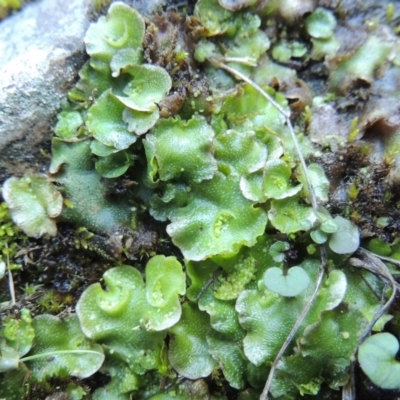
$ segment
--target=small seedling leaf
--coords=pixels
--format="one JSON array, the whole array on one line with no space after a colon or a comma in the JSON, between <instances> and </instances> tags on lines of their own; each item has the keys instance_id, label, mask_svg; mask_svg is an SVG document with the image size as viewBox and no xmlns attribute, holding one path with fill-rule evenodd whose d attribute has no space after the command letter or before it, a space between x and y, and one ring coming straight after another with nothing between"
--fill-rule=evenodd
<instances>
[{"instance_id":1,"label":"small seedling leaf","mask_svg":"<svg viewBox=\"0 0 400 400\"><path fill-rule=\"evenodd\" d=\"M335 216L334 221L338 227L337 231L332 235L329 241L329 246L332 251L338 254L350 254L356 251L359 246L359 232L356 226L346 219L340 216Z\"/></svg>"},{"instance_id":2,"label":"small seedling leaf","mask_svg":"<svg viewBox=\"0 0 400 400\"><path fill-rule=\"evenodd\" d=\"M290 249L290 244L287 242L277 241L270 247L269 252L269 253L276 262L280 262L284 260L285 256L284 252Z\"/></svg>"},{"instance_id":3,"label":"small seedling leaf","mask_svg":"<svg viewBox=\"0 0 400 400\"><path fill-rule=\"evenodd\" d=\"M268 268L264 275L264 282L267 288L272 291L286 297L294 297L303 292L308 286L310 282L310 279L306 271L302 267L296 266L289 269L285 275L283 270L277 267Z\"/></svg>"},{"instance_id":4,"label":"small seedling leaf","mask_svg":"<svg viewBox=\"0 0 400 400\"><path fill-rule=\"evenodd\" d=\"M378 334L371 336L364 341L359 348L358 357L361 367L364 372L374 384L384 389L396 389L400 388L400 362L395 358L399 349L399 343L395 336L389 333L378 333Z\"/></svg>"}]
</instances>

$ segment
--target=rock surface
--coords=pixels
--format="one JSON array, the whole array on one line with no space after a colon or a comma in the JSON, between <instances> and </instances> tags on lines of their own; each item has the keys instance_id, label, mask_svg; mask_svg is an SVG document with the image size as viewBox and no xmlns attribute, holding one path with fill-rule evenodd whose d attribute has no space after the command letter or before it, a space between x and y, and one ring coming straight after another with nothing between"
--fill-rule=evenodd
<instances>
[{"instance_id":1,"label":"rock surface","mask_svg":"<svg viewBox=\"0 0 400 400\"><path fill-rule=\"evenodd\" d=\"M77 78L78 72L86 59L83 38L90 22L96 17L92 0L40 0L26 6L22 11L0 23L0 182L12 175L22 176L27 170L37 171L44 168L48 162L42 154L41 149L48 151L57 113L62 102L66 100L66 94ZM160 4L161 0L146 1L140 0L126 2L147 15Z\"/></svg>"}]
</instances>

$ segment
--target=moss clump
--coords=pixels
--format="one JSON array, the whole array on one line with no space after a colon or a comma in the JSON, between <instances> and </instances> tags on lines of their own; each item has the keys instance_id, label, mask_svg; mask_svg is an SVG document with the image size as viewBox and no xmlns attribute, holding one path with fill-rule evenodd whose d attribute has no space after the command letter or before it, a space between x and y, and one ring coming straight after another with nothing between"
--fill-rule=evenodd
<instances>
[{"instance_id":1,"label":"moss clump","mask_svg":"<svg viewBox=\"0 0 400 400\"><path fill-rule=\"evenodd\" d=\"M347 382L357 348L369 326L375 324L386 285L370 270L350 269L346 263L367 268L359 248L361 237L357 222L364 228L366 217L373 221L369 234L386 240L385 255L399 253L390 217L370 208L370 217L357 215L376 191L385 188L382 198L391 203L394 196L387 181L370 193L366 184L371 172L367 151L353 158L350 166L340 160L356 148L365 148L374 130L383 128L386 137L375 148L385 148L387 166L393 166L399 128L382 107L371 115L370 92L384 98L383 86L394 100L390 85L399 73L391 44L400 45L397 37L380 27L346 48L342 42L344 25L338 9L315 8L313 1L256 4L252 1L199 0L192 18L169 12L145 20L139 13L122 3L113 3L108 12L89 28L85 41L90 58L80 73L80 78L59 118L53 141L49 176L31 178L45 181L47 196L36 198L23 178L5 184L6 192L26 186L29 200L46 212L54 200L62 201L62 214L47 213L41 225L67 222L79 228L75 243L117 262L103 274L104 285L96 281L85 288L72 315L60 321L48 316L37 316L33 323L35 344L25 360L33 372L32 382L48 379L49 369L43 362L35 362L41 348L55 346L60 351L90 350L97 361L89 372L101 371L112 379L93 393L93 399L143 397L156 399L205 397L218 398L266 398L262 391L269 369L274 376L265 389L278 399L295 399L305 395L324 396L324 391L337 390ZM309 61L324 63L329 80L316 97L304 79ZM56 355L51 364L59 376L89 376L75 365L76 358ZM75 343L46 339L46 322L54 331L73 331ZM55 313L59 303L48 301L55 293L48 291L39 304ZM365 116L357 116L350 99L363 100ZM370 47L376 49L378 38L385 38L383 46L360 63ZM386 313L374 329L380 330L391 317ZM343 202L334 201L336 191L346 194ZM18 210L12 208L11 195L6 198L17 222ZM96 277L105 269L97 264L93 268ZM381 265L380 271L392 283L391 275ZM151 234L153 226L161 235L160 241ZM332 128L323 118L330 111ZM372 87L379 71L379 89ZM368 93L356 85L371 85ZM371 248L383 242L370 240ZM313 158L308 168L303 158ZM349 90L352 98L341 97ZM343 182L343 171L350 172ZM302 34L293 33L301 26Z\"/></svg>"}]
</instances>

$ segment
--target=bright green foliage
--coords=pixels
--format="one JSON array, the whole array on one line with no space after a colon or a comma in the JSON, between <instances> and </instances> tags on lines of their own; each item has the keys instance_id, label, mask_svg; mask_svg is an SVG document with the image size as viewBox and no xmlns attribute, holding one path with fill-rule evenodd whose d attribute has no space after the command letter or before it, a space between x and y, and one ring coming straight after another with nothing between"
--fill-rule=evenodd
<instances>
[{"instance_id":1,"label":"bright green foliage","mask_svg":"<svg viewBox=\"0 0 400 400\"><path fill-rule=\"evenodd\" d=\"M21 268L18 264L14 263L14 258L20 248L20 245L26 241L27 237L20 228L13 222L10 211L8 207L7 203L3 202L4 203L0 203L0 263L2 263L3 275L5 274L6 265L4 261L9 259L9 264L10 270Z\"/></svg>"},{"instance_id":2,"label":"bright green foliage","mask_svg":"<svg viewBox=\"0 0 400 400\"><path fill-rule=\"evenodd\" d=\"M323 311L318 321L310 325L305 329L302 337L298 340L299 348L295 354L284 358L283 363L278 367L277 378L271 388L272 395L276 398L292 398L299 392L303 394L318 394L322 382L326 382L331 388L337 389L348 381L348 370L359 335L366 321L362 317L359 311L351 305L343 304L333 310Z\"/></svg>"},{"instance_id":3,"label":"bright green foliage","mask_svg":"<svg viewBox=\"0 0 400 400\"><path fill-rule=\"evenodd\" d=\"M148 112L153 112L157 107L155 103L157 103L162 100L166 93L171 89L172 82L168 73L161 67L150 65L133 65L126 69L126 72L134 78L128 82L122 92L127 96L117 96L119 100L129 108L137 111Z\"/></svg>"},{"instance_id":4,"label":"bright green foliage","mask_svg":"<svg viewBox=\"0 0 400 400\"><path fill-rule=\"evenodd\" d=\"M248 333L243 341L245 356L255 365L259 365L264 362L272 362L279 349L309 297L313 289L312 284L296 297L284 297L268 290L260 289L244 290L236 302L236 307L241 325ZM324 288L320 293L316 302L303 323L303 328L317 320L321 311L333 309L343 300L346 290L346 281L343 273L337 271L332 278L326 281ZM308 261L300 265L310 277L312 282L315 278L317 262ZM270 321L274 321L273 326Z\"/></svg>"},{"instance_id":5,"label":"bright green foliage","mask_svg":"<svg viewBox=\"0 0 400 400\"><path fill-rule=\"evenodd\" d=\"M313 44L312 53L312 59L319 60L326 56L333 57L339 49L340 45L339 41L335 38L334 33L336 26L336 20L332 12L322 8L317 8L312 14L307 17L305 21L306 25L306 29L308 33L312 38L311 40Z\"/></svg>"},{"instance_id":6,"label":"bright green foliage","mask_svg":"<svg viewBox=\"0 0 400 400\"><path fill-rule=\"evenodd\" d=\"M176 310L180 310L180 304L177 294L184 295L186 291L185 275L183 273L181 264L173 257L155 256L150 259L146 267L146 296L148 303L154 307L162 308L166 307L176 311ZM180 315L180 311L179 311L177 316L172 313L169 316L169 320L164 323L166 327L162 327L163 323L157 325L157 330L166 329L172 324L171 319L174 318L179 319Z\"/></svg>"},{"instance_id":7,"label":"bright green foliage","mask_svg":"<svg viewBox=\"0 0 400 400\"><path fill-rule=\"evenodd\" d=\"M137 136L128 131L128 126L122 119L122 114L125 107L112 92L109 90L104 92L92 107L88 110L88 118L86 125L95 138L106 146L113 147L118 150L123 150L127 148L137 140Z\"/></svg>"},{"instance_id":8,"label":"bright green foliage","mask_svg":"<svg viewBox=\"0 0 400 400\"><path fill-rule=\"evenodd\" d=\"M83 124L83 121L81 115L78 111L62 111L57 117L58 121L55 130L55 134L59 137L63 139L70 139L76 137L78 128Z\"/></svg>"},{"instance_id":9,"label":"bright green foliage","mask_svg":"<svg viewBox=\"0 0 400 400\"><path fill-rule=\"evenodd\" d=\"M330 215L326 209L320 207L320 211L317 212L317 217L320 224L318 228L310 232L310 236L315 243L320 244L325 243L328 239L329 235L337 232L339 227L338 225ZM354 233L354 241L358 236L358 231ZM332 239L334 242L335 238Z\"/></svg>"},{"instance_id":10,"label":"bright green foliage","mask_svg":"<svg viewBox=\"0 0 400 400\"><path fill-rule=\"evenodd\" d=\"M366 339L359 348L358 357L361 367L364 372L375 385L385 389L398 389L400 386L400 362L396 359L399 348L399 343L396 337L389 333L379 333Z\"/></svg>"},{"instance_id":11,"label":"bright green foliage","mask_svg":"<svg viewBox=\"0 0 400 400\"><path fill-rule=\"evenodd\" d=\"M98 344L94 344L82 334L78 318L74 315L61 320L53 316L44 314L36 317L33 321L33 328L35 332L35 337L31 351L25 359L32 372L35 379L41 381L53 376L66 376L71 375L81 378L85 378L90 376L100 368L104 360L103 348Z\"/></svg>"},{"instance_id":12,"label":"bright green foliage","mask_svg":"<svg viewBox=\"0 0 400 400\"><path fill-rule=\"evenodd\" d=\"M202 117L195 116L187 122L177 119L169 119L160 121L144 141L148 163L148 168L150 181L154 182L159 179L162 181L166 181L180 178L186 181L199 182L206 179L211 179L217 170L217 165L212 153L212 141L214 137L214 133L212 129Z\"/></svg>"},{"instance_id":13,"label":"bright green foliage","mask_svg":"<svg viewBox=\"0 0 400 400\"><path fill-rule=\"evenodd\" d=\"M80 80L79 80L74 88L70 91L68 95L70 100L77 103L82 102L86 107L90 106L93 100L93 96L99 96L106 90L114 85L115 85L115 80L112 79L111 75L99 72L92 67L88 61L83 66L79 73Z\"/></svg>"},{"instance_id":14,"label":"bright green foliage","mask_svg":"<svg viewBox=\"0 0 400 400\"><path fill-rule=\"evenodd\" d=\"M195 381L185 380L182 382L177 382L162 393L156 395L151 397L145 397L151 400L185 400L198 399L223 400L227 400L227 397L223 393L223 388L220 392L219 390L211 395L207 384L205 380L200 379Z\"/></svg>"},{"instance_id":15,"label":"bright green foliage","mask_svg":"<svg viewBox=\"0 0 400 400\"><path fill-rule=\"evenodd\" d=\"M333 36L329 39L311 39L313 45L312 54L312 58L316 60L320 60L326 56L331 57L335 56L340 47L340 42Z\"/></svg>"},{"instance_id":16,"label":"bright green foliage","mask_svg":"<svg viewBox=\"0 0 400 400\"><path fill-rule=\"evenodd\" d=\"M267 155L267 147L255 137L254 133L250 131L245 132L245 133L232 130L227 130L227 131L218 135L215 142L215 156L218 160L219 164L219 169L226 174L232 174L240 176L246 175L262 169L266 163Z\"/></svg>"},{"instance_id":17,"label":"bright green foliage","mask_svg":"<svg viewBox=\"0 0 400 400\"><path fill-rule=\"evenodd\" d=\"M237 263L235 264L234 269L227 277L219 275L218 280L218 284L215 289L214 294L215 298L223 300L231 300L236 299L239 295L244 289L247 284L254 279L256 269L255 260L251 257L243 258L239 259Z\"/></svg>"},{"instance_id":18,"label":"bright green foliage","mask_svg":"<svg viewBox=\"0 0 400 400\"><path fill-rule=\"evenodd\" d=\"M200 0L196 5L194 14L196 18L198 18L207 29L207 36L213 36L225 33L233 34L235 30L235 17L233 13L221 7L216 0Z\"/></svg>"},{"instance_id":19,"label":"bright green foliage","mask_svg":"<svg viewBox=\"0 0 400 400\"><path fill-rule=\"evenodd\" d=\"M330 82L331 86L337 93L341 93L346 90L351 83L356 80L360 80L369 83L373 81L374 74L377 70L384 62L390 51L390 45L376 36L370 36L366 42L356 51L349 57L347 57L339 63L338 67L333 70L330 77Z\"/></svg>"},{"instance_id":20,"label":"bright green foliage","mask_svg":"<svg viewBox=\"0 0 400 400\"><path fill-rule=\"evenodd\" d=\"M304 57L307 53L307 48L301 43L296 41L292 42L285 41L281 41L273 47L272 54L273 58L278 61L284 63L289 61L293 57L299 58Z\"/></svg>"},{"instance_id":21,"label":"bright green foliage","mask_svg":"<svg viewBox=\"0 0 400 400\"><path fill-rule=\"evenodd\" d=\"M309 164L307 168L310 181L313 187L314 193L317 199L320 204L325 204L328 200L328 196L330 183L322 167L317 164L313 163ZM301 170L298 177L299 181L303 184L303 189L307 197L309 197L308 186L304 177L304 175Z\"/></svg>"},{"instance_id":22,"label":"bright green foliage","mask_svg":"<svg viewBox=\"0 0 400 400\"><path fill-rule=\"evenodd\" d=\"M269 253L273 259L277 262L281 262L285 260L285 254L284 252L290 249L290 245L288 242L276 241L269 249Z\"/></svg>"},{"instance_id":23,"label":"bright green foliage","mask_svg":"<svg viewBox=\"0 0 400 400\"><path fill-rule=\"evenodd\" d=\"M129 153L125 151L121 151L101 158L96 162L95 167L97 172L102 176L106 178L116 178L124 174L133 163L133 161Z\"/></svg>"},{"instance_id":24,"label":"bright green foliage","mask_svg":"<svg viewBox=\"0 0 400 400\"><path fill-rule=\"evenodd\" d=\"M2 194L7 203L14 221L17 225L21 227L28 236L39 237L45 234L55 236L57 232L57 228L55 222L55 218L59 216L62 210L63 203L61 195L50 182L47 176L43 175L29 175L19 179L14 177L10 178L4 183Z\"/></svg>"},{"instance_id":25,"label":"bright green foliage","mask_svg":"<svg viewBox=\"0 0 400 400\"><path fill-rule=\"evenodd\" d=\"M256 15L249 12L245 12L237 15L221 7L217 0L202 0L197 3L194 14L201 22L205 28L205 36L218 36L220 47L216 47L212 42L202 39L196 47L195 54L196 60L202 62L211 57L226 57L226 61L236 62L251 66L256 66L258 61L262 54L266 52L270 46L270 42L267 36L262 30L258 29L261 24L261 19Z\"/></svg>"},{"instance_id":26,"label":"bright green foliage","mask_svg":"<svg viewBox=\"0 0 400 400\"><path fill-rule=\"evenodd\" d=\"M33 340L36 335L32 326L32 319L28 309L21 309L21 319L13 319L9 317L5 317L2 322L2 327L0 331L1 335L0 342L0 372L4 372L18 368L20 362L20 358L31 350Z\"/></svg>"},{"instance_id":27,"label":"bright green foliage","mask_svg":"<svg viewBox=\"0 0 400 400\"><path fill-rule=\"evenodd\" d=\"M238 88L236 93L230 96L225 100L221 109L221 113L226 114L226 119L230 128L245 132L248 131L255 131L258 137L264 138L267 133L281 133L286 130L283 116L258 92L248 84L245 84ZM274 99L285 108L287 102L285 98L277 93ZM270 95L274 96L274 90L267 90Z\"/></svg>"},{"instance_id":28,"label":"bright green foliage","mask_svg":"<svg viewBox=\"0 0 400 400\"><path fill-rule=\"evenodd\" d=\"M387 242L381 239L377 238L372 238L368 244L368 247L370 251L380 255L386 256L390 256L392 252L392 248L391 247Z\"/></svg>"},{"instance_id":29,"label":"bright green foliage","mask_svg":"<svg viewBox=\"0 0 400 400\"><path fill-rule=\"evenodd\" d=\"M118 57L119 51L127 48L132 50L132 57L129 64L136 64L141 62L142 55L141 48L145 30L144 20L137 11L119 2L111 6L107 17L100 17L98 21L90 26L85 37L86 49L91 58L91 66L100 72L108 69L113 57Z\"/></svg>"},{"instance_id":30,"label":"bright green foliage","mask_svg":"<svg viewBox=\"0 0 400 400\"><path fill-rule=\"evenodd\" d=\"M207 338L210 352L219 365L223 372L225 378L233 388L240 389L245 386L247 368L248 362L244 356L241 347L241 337L237 340L232 340L232 338L226 335L215 332L211 332Z\"/></svg>"},{"instance_id":31,"label":"bright green foliage","mask_svg":"<svg viewBox=\"0 0 400 400\"><path fill-rule=\"evenodd\" d=\"M289 234L296 232L309 230L313 225L316 220L315 213L311 207L300 204L297 196L279 200L273 200L271 203L271 207L268 213L268 216L273 226L283 233Z\"/></svg>"},{"instance_id":32,"label":"bright green foliage","mask_svg":"<svg viewBox=\"0 0 400 400\"><path fill-rule=\"evenodd\" d=\"M360 310L363 315L367 320L371 320L372 318L378 310L380 306L376 301L376 297L375 293L384 293L385 286L378 278L369 272L357 270L346 271L346 276L349 283L345 299L346 303L355 305L358 310ZM386 314L380 318L373 328L374 331L381 331L387 321L391 319L391 314Z\"/></svg>"},{"instance_id":33,"label":"bright green foliage","mask_svg":"<svg viewBox=\"0 0 400 400\"><path fill-rule=\"evenodd\" d=\"M127 108L126 107L122 114L124 122L128 124L128 130L135 133L137 135L141 135L145 133L153 127L156 123L159 118L159 111L157 107L153 111L147 112L143 112Z\"/></svg>"},{"instance_id":34,"label":"bright green foliage","mask_svg":"<svg viewBox=\"0 0 400 400\"><path fill-rule=\"evenodd\" d=\"M275 24L281 35L270 53L279 63L303 62L312 43L311 59L326 60L331 86L337 93L344 92L356 78L369 82L388 56L388 43L379 44L378 33L346 57L333 59L340 45L334 34L337 21L331 11L319 8L291 21L305 27L305 34L295 38L284 25L286 2L261 5L252 0L199 0L194 9L196 21L165 13L147 21L125 4L114 2L107 15L91 25L85 39L90 60L82 68L77 86L69 93L70 102L59 115L53 142L50 176L31 176L7 181L2 192L16 222L33 236L55 232L55 217L105 236L109 243L129 247L129 240L135 240L135 227L148 226L151 215L159 237L150 253L165 249L166 255L154 255L143 269L147 254L141 253L136 269L125 258L104 273L102 283L94 283L84 291L76 307L76 313L62 320L48 315L36 317L33 323L24 313L19 320L6 318L0 341L0 366L8 382L21 382L28 365L34 381L71 375L83 378L99 370L110 377L109 383L90 394L93 399L221 399L231 396L230 385L239 400L257 399L273 361L314 291L318 271L328 270L311 308L277 366L271 390L274 398L295 399L308 394L322 399L330 388L337 390L346 383L362 330L377 312L387 291L384 284L371 273L349 267L337 269L360 245L359 229L347 218L330 215L329 194L333 190L321 164L308 164L308 182L288 127L288 119L256 87L227 72L230 67L253 79L290 115L303 157L319 157L323 149L312 144L306 132L315 120L310 107L297 119L298 108L311 104L312 96L305 83L299 81L295 70L273 62L266 53L271 44L265 32L273 32ZM381 365L397 368L394 345L384 352ZM20 391L0 388L0 397L20 399ZM6 223L0 226L0 237L12 237L13 227ZM385 314L373 328L380 331L392 315ZM385 246L381 254L396 254L397 244ZM384 373L377 384L385 385L392 380ZM34 222L36 230L28 231L23 224ZM176 258L166 254L182 255L185 269ZM324 260L322 246L326 242L328 260ZM372 365L374 351L367 354L367 361ZM77 399L85 395L75 386ZM372 247L381 245L373 238ZM390 219L384 215L377 223ZM0 262L5 276L4 258Z\"/></svg>"},{"instance_id":35,"label":"bright green foliage","mask_svg":"<svg viewBox=\"0 0 400 400\"><path fill-rule=\"evenodd\" d=\"M318 244L322 244L326 242L328 238L328 235L324 231L320 229L317 229L310 232L310 236L314 242Z\"/></svg>"},{"instance_id":36,"label":"bright green foliage","mask_svg":"<svg viewBox=\"0 0 400 400\"><path fill-rule=\"evenodd\" d=\"M0 7L10 7L14 9L17 9L21 7L21 0L1 0L0 3Z\"/></svg>"},{"instance_id":37,"label":"bright green foliage","mask_svg":"<svg viewBox=\"0 0 400 400\"><path fill-rule=\"evenodd\" d=\"M171 337L168 356L170 362L173 368L181 375L191 379L195 379L209 375L215 367L215 362L212 358L208 350L208 345L206 339L206 334L210 331L209 322L209 317L204 313L198 310L196 306L187 301L182 307L182 317L177 325L176 325L169 330Z\"/></svg>"},{"instance_id":38,"label":"bright green foliage","mask_svg":"<svg viewBox=\"0 0 400 400\"><path fill-rule=\"evenodd\" d=\"M165 334L164 330L172 326L181 318L181 308L178 295L185 293L185 277L182 272L182 266L172 257L156 256L148 262L146 269L146 285L138 270L132 267L126 266L117 267L109 270L104 274L104 280L108 288L106 292L101 288L100 284L93 284L83 293L77 305L77 313L84 333L92 339L105 345L112 350L110 354L126 363L132 373L142 374L147 370L162 367L161 356Z\"/></svg>"},{"instance_id":39,"label":"bright green foliage","mask_svg":"<svg viewBox=\"0 0 400 400\"><path fill-rule=\"evenodd\" d=\"M293 196L297 194L301 189L303 185L292 186L289 180L291 176L291 169L283 160L277 159L268 161L265 167L264 172L264 193L267 198L280 199Z\"/></svg>"},{"instance_id":40,"label":"bright green foliage","mask_svg":"<svg viewBox=\"0 0 400 400\"><path fill-rule=\"evenodd\" d=\"M178 209L170 216L172 222L167 228L168 234L172 237L173 241L181 250L186 258L193 260L201 260L213 255L237 252L242 245L250 246L254 244L257 237L263 233L267 220L265 212L259 208L255 208L252 202L244 198L240 190L238 179L232 176L226 177L218 172L213 179L192 185L191 190L188 194L188 201L186 206Z\"/></svg>"},{"instance_id":41,"label":"bright green foliage","mask_svg":"<svg viewBox=\"0 0 400 400\"><path fill-rule=\"evenodd\" d=\"M82 400L84 397L86 393L82 386L76 385L76 384L72 382L70 383L69 383L65 390L68 395L70 396L71 400Z\"/></svg>"},{"instance_id":42,"label":"bright green foliage","mask_svg":"<svg viewBox=\"0 0 400 400\"><path fill-rule=\"evenodd\" d=\"M21 400L24 396L26 389L22 384L29 371L25 364L20 364L19 369L13 370L3 374L1 377L0 394L1 398L9 400Z\"/></svg>"},{"instance_id":43,"label":"bright green foliage","mask_svg":"<svg viewBox=\"0 0 400 400\"><path fill-rule=\"evenodd\" d=\"M129 400L129 394L139 388L141 383L140 378L124 361L114 356L113 357L112 349L107 351L106 348L106 359L102 367L102 371L107 373L111 378L110 382L104 387L97 389L93 394L92 400L106 400L110 398L120 400Z\"/></svg>"},{"instance_id":44,"label":"bright green foliage","mask_svg":"<svg viewBox=\"0 0 400 400\"><path fill-rule=\"evenodd\" d=\"M98 172L94 169L92 156L90 149L90 143L86 141L74 143L68 143L55 138L53 141L53 155L52 162L50 166L50 172L54 174L54 179L64 186L63 194L68 202L62 213L63 218L76 224L98 232L110 232L122 226L129 227L131 226L134 215L132 207L127 200L113 199L108 196L108 189L112 183L111 181L104 182Z\"/></svg>"}]
</instances>

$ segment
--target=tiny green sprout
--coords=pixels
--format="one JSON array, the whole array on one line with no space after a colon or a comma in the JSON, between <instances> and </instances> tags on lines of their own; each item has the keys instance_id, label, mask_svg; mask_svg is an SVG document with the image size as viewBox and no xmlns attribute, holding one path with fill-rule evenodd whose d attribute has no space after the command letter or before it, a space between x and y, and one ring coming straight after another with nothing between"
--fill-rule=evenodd
<instances>
[{"instance_id":1,"label":"tiny green sprout","mask_svg":"<svg viewBox=\"0 0 400 400\"><path fill-rule=\"evenodd\" d=\"M363 155L368 156L371 152L371 147L367 145L363 145L360 150Z\"/></svg>"},{"instance_id":2,"label":"tiny green sprout","mask_svg":"<svg viewBox=\"0 0 400 400\"><path fill-rule=\"evenodd\" d=\"M359 190L356 185L355 182L352 182L347 191L349 198L349 199L353 201L357 199L359 192Z\"/></svg>"},{"instance_id":3,"label":"tiny green sprout","mask_svg":"<svg viewBox=\"0 0 400 400\"><path fill-rule=\"evenodd\" d=\"M312 113L311 109L309 105L307 105L304 110L303 113L304 123L307 125L309 125L312 119Z\"/></svg>"},{"instance_id":4,"label":"tiny green sprout","mask_svg":"<svg viewBox=\"0 0 400 400\"><path fill-rule=\"evenodd\" d=\"M384 202L390 201L393 196L393 194L391 192L387 191L384 194L383 200L386 201Z\"/></svg>"},{"instance_id":5,"label":"tiny green sprout","mask_svg":"<svg viewBox=\"0 0 400 400\"><path fill-rule=\"evenodd\" d=\"M399 145L392 145L384 152L383 157L383 163L388 167L392 167L394 164L396 160L398 153L399 155L399 149L400 151Z\"/></svg>"},{"instance_id":6,"label":"tiny green sprout","mask_svg":"<svg viewBox=\"0 0 400 400\"><path fill-rule=\"evenodd\" d=\"M361 217L361 215L359 211L358 210L354 210L350 215L350 219L356 223L360 221Z\"/></svg>"},{"instance_id":7,"label":"tiny green sprout","mask_svg":"<svg viewBox=\"0 0 400 400\"><path fill-rule=\"evenodd\" d=\"M35 294L43 285L42 284L36 285L32 283L25 283L25 287L21 287L21 289L27 296L31 296Z\"/></svg>"},{"instance_id":8,"label":"tiny green sprout","mask_svg":"<svg viewBox=\"0 0 400 400\"><path fill-rule=\"evenodd\" d=\"M352 120L349 132L348 141L348 143L352 143L356 138L359 135L360 131L357 126L358 126L358 117L356 117Z\"/></svg>"},{"instance_id":9,"label":"tiny green sprout","mask_svg":"<svg viewBox=\"0 0 400 400\"><path fill-rule=\"evenodd\" d=\"M389 3L387 6L386 13L386 18L388 23L392 22L394 16L395 8L393 3Z\"/></svg>"},{"instance_id":10,"label":"tiny green sprout","mask_svg":"<svg viewBox=\"0 0 400 400\"><path fill-rule=\"evenodd\" d=\"M384 228L388 226L390 222L390 217L383 216L378 218L377 218L375 222L377 227L380 228Z\"/></svg>"},{"instance_id":11,"label":"tiny green sprout","mask_svg":"<svg viewBox=\"0 0 400 400\"><path fill-rule=\"evenodd\" d=\"M317 247L313 244L311 244L307 246L307 253L310 255L312 255L316 253L317 249Z\"/></svg>"},{"instance_id":12,"label":"tiny green sprout","mask_svg":"<svg viewBox=\"0 0 400 400\"><path fill-rule=\"evenodd\" d=\"M281 262L285 260L285 252L290 249L290 245L288 242L278 241L277 240L269 249L269 253L276 262Z\"/></svg>"},{"instance_id":13,"label":"tiny green sprout","mask_svg":"<svg viewBox=\"0 0 400 400\"><path fill-rule=\"evenodd\" d=\"M183 61L186 60L189 55L186 51L180 51L182 52L178 52L175 56L175 61L178 62L178 63Z\"/></svg>"},{"instance_id":14,"label":"tiny green sprout","mask_svg":"<svg viewBox=\"0 0 400 400\"><path fill-rule=\"evenodd\" d=\"M56 314L63 310L63 306L61 303L60 299L56 292L54 290L50 290L42 295L38 301L38 304L41 308L43 312L48 313L52 313Z\"/></svg>"}]
</instances>

